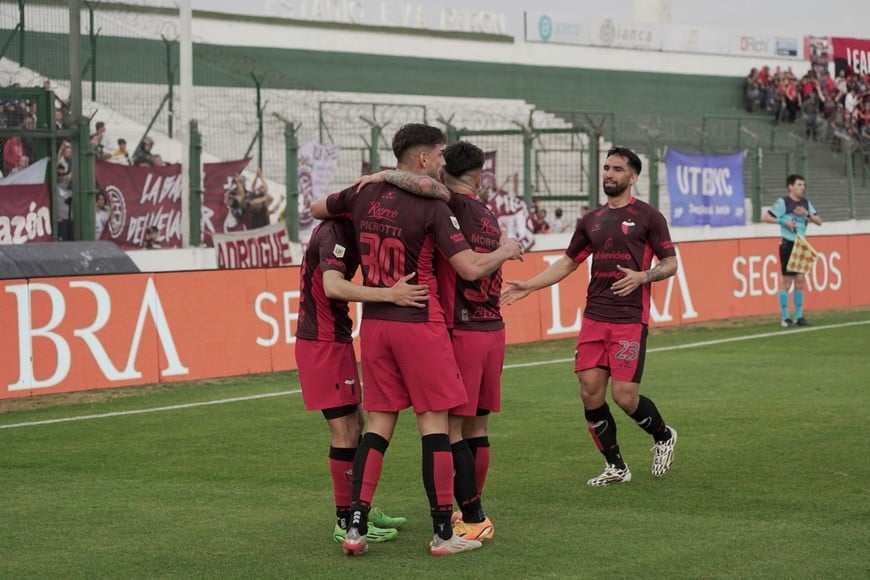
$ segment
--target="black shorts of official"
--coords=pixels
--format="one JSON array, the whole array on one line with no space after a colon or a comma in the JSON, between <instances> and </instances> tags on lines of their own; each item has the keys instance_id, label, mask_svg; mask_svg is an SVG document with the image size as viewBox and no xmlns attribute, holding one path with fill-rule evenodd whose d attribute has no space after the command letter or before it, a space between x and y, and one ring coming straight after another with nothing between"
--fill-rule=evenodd
<instances>
[{"instance_id":1,"label":"black shorts of official","mask_svg":"<svg viewBox=\"0 0 870 580\"><path fill-rule=\"evenodd\" d=\"M802 273L787 270L787 266L789 261L794 244L794 241L782 239L779 247L779 251L781 270L782 275L793 276L799 275Z\"/></svg>"}]
</instances>

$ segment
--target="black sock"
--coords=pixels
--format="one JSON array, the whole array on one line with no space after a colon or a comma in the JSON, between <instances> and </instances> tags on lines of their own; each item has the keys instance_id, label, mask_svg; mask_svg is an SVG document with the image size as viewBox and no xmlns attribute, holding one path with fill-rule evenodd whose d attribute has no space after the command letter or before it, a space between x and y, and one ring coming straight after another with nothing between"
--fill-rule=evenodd
<instances>
[{"instance_id":1,"label":"black sock","mask_svg":"<svg viewBox=\"0 0 870 580\"><path fill-rule=\"evenodd\" d=\"M434 533L444 540L452 538L453 532L450 522L453 505L452 497L453 463L451 448L447 433L443 434L431 434L422 437L422 472L424 485L429 501Z\"/></svg>"},{"instance_id":2,"label":"black sock","mask_svg":"<svg viewBox=\"0 0 870 580\"><path fill-rule=\"evenodd\" d=\"M465 440L461 440L451 445L454 467L454 496L463 515L463 520L467 523L479 523L484 521L485 517L475 479L475 470L474 457L468 444Z\"/></svg>"},{"instance_id":3,"label":"black sock","mask_svg":"<svg viewBox=\"0 0 870 580\"><path fill-rule=\"evenodd\" d=\"M606 403L597 409L585 410L585 416L589 431L600 452L604 455L607 463L612 464L621 469L625 467L625 463L621 456L617 440L617 432L616 423Z\"/></svg>"},{"instance_id":4,"label":"black sock","mask_svg":"<svg viewBox=\"0 0 870 580\"><path fill-rule=\"evenodd\" d=\"M644 431L653 436L654 440L657 442L667 441L671 436L670 431L657 409L654 403L649 399L641 395L637 409L630 416Z\"/></svg>"}]
</instances>

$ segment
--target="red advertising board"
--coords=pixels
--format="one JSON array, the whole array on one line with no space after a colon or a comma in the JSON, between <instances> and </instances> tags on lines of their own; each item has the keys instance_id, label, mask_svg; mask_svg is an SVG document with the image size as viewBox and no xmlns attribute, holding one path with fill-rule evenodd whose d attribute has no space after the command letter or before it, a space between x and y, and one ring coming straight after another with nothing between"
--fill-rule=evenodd
<instances>
[{"instance_id":1,"label":"red advertising board","mask_svg":"<svg viewBox=\"0 0 870 580\"><path fill-rule=\"evenodd\" d=\"M5 331L0 337L0 398L295 369L294 348L299 292L299 268L281 268L116 275L0 281L0 309ZM778 319L778 238L678 243L679 275L653 285L651 319L652 326L665 326L766 314ZM870 287L862 282L863 257L870 254L870 234L853 236L815 236L811 242L821 254L808 278L806 305L809 310L870 305ZM509 344L575 336L579 330L588 274L586 263L565 280L504 309ZM524 262L509 262L504 269L504 279L528 279L562 256L562 252L527 252ZM359 308L350 309L358 321Z\"/></svg>"}]
</instances>

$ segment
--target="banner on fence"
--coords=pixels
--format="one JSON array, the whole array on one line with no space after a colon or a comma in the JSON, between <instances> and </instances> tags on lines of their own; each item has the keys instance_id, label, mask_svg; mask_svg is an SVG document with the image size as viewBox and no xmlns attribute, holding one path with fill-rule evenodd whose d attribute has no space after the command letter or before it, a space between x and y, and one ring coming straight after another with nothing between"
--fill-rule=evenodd
<instances>
[{"instance_id":1,"label":"banner on fence","mask_svg":"<svg viewBox=\"0 0 870 580\"><path fill-rule=\"evenodd\" d=\"M307 242L314 227L319 221L312 217L310 211L311 204L334 191L332 182L338 166L338 155L341 148L337 145L324 145L314 142L310 142L300 147L298 153L298 176L300 197L299 220L299 239Z\"/></svg>"},{"instance_id":2,"label":"banner on fence","mask_svg":"<svg viewBox=\"0 0 870 580\"><path fill-rule=\"evenodd\" d=\"M53 241L49 185L45 182L46 170L50 158L44 158L24 169L13 173L0 179L0 245L21 244L31 242L40 242Z\"/></svg>"},{"instance_id":3,"label":"banner on fence","mask_svg":"<svg viewBox=\"0 0 870 580\"><path fill-rule=\"evenodd\" d=\"M269 268L289 265L293 263L292 245L287 234L284 222L280 222L259 228L243 231L221 234L217 233L213 235L217 258L218 268L223 269L256 268Z\"/></svg>"},{"instance_id":4,"label":"banner on fence","mask_svg":"<svg viewBox=\"0 0 870 580\"><path fill-rule=\"evenodd\" d=\"M676 227L706 225L717 227L746 225L745 197L743 179L743 153L720 155L710 155L680 152L672 149L667 152L665 160L671 208L671 225Z\"/></svg>"},{"instance_id":5,"label":"banner on fence","mask_svg":"<svg viewBox=\"0 0 870 580\"><path fill-rule=\"evenodd\" d=\"M21 244L31 242L47 242L52 241L52 231L49 186L46 182L38 184L14 185L0 185L0 245Z\"/></svg>"},{"instance_id":6,"label":"banner on fence","mask_svg":"<svg viewBox=\"0 0 870 580\"><path fill-rule=\"evenodd\" d=\"M161 246L165 248L178 248L182 246L181 227L181 164L172 164L161 166L124 166L100 160L96 162L96 179L99 189L105 193L110 212L108 224L101 239L112 241L125 250L141 249L145 245L147 229L156 225Z\"/></svg>"}]
</instances>

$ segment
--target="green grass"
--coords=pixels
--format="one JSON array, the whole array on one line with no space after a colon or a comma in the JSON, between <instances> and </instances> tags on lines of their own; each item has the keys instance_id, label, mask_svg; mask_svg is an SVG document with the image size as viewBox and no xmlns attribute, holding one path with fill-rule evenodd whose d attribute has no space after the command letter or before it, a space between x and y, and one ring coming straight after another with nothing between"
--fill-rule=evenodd
<instances>
[{"instance_id":1,"label":"green grass","mask_svg":"<svg viewBox=\"0 0 870 580\"><path fill-rule=\"evenodd\" d=\"M328 432L319 413L305 413L299 394L149 413L0 429L0 578L333 578L342 576L424 578L638 578L870 578L870 520L867 410L870 400L866 383L870 324L836 325L870 321L870 309L813 313L817 327L811 331L785 330L756 319L728 325L653 330L643 390L681 434L673 470L662 480L649 476L651 440L620 412L616 414L623 454L635 473L631 484L598 490L585 486L585 480L601 471L602 461L587 433L571 362L545 362L572 358L573 340L510 347L503 382L503 411L491 420L493 461L483 500L497 528L495 539L478 552L447 559L430 558L425 547L432 532L419 467L420 444L412 415L404 413L387 455L376 504L410 521L395 543L373 545L365 557L350 560L331 539L333 508L327 464ZM299 389L295 372L192 383L121 389L0 402L0 426L78 416L134 410ZM673 350L656 349L768 333L772 336Z\"/></svg>"}]
</instances>

